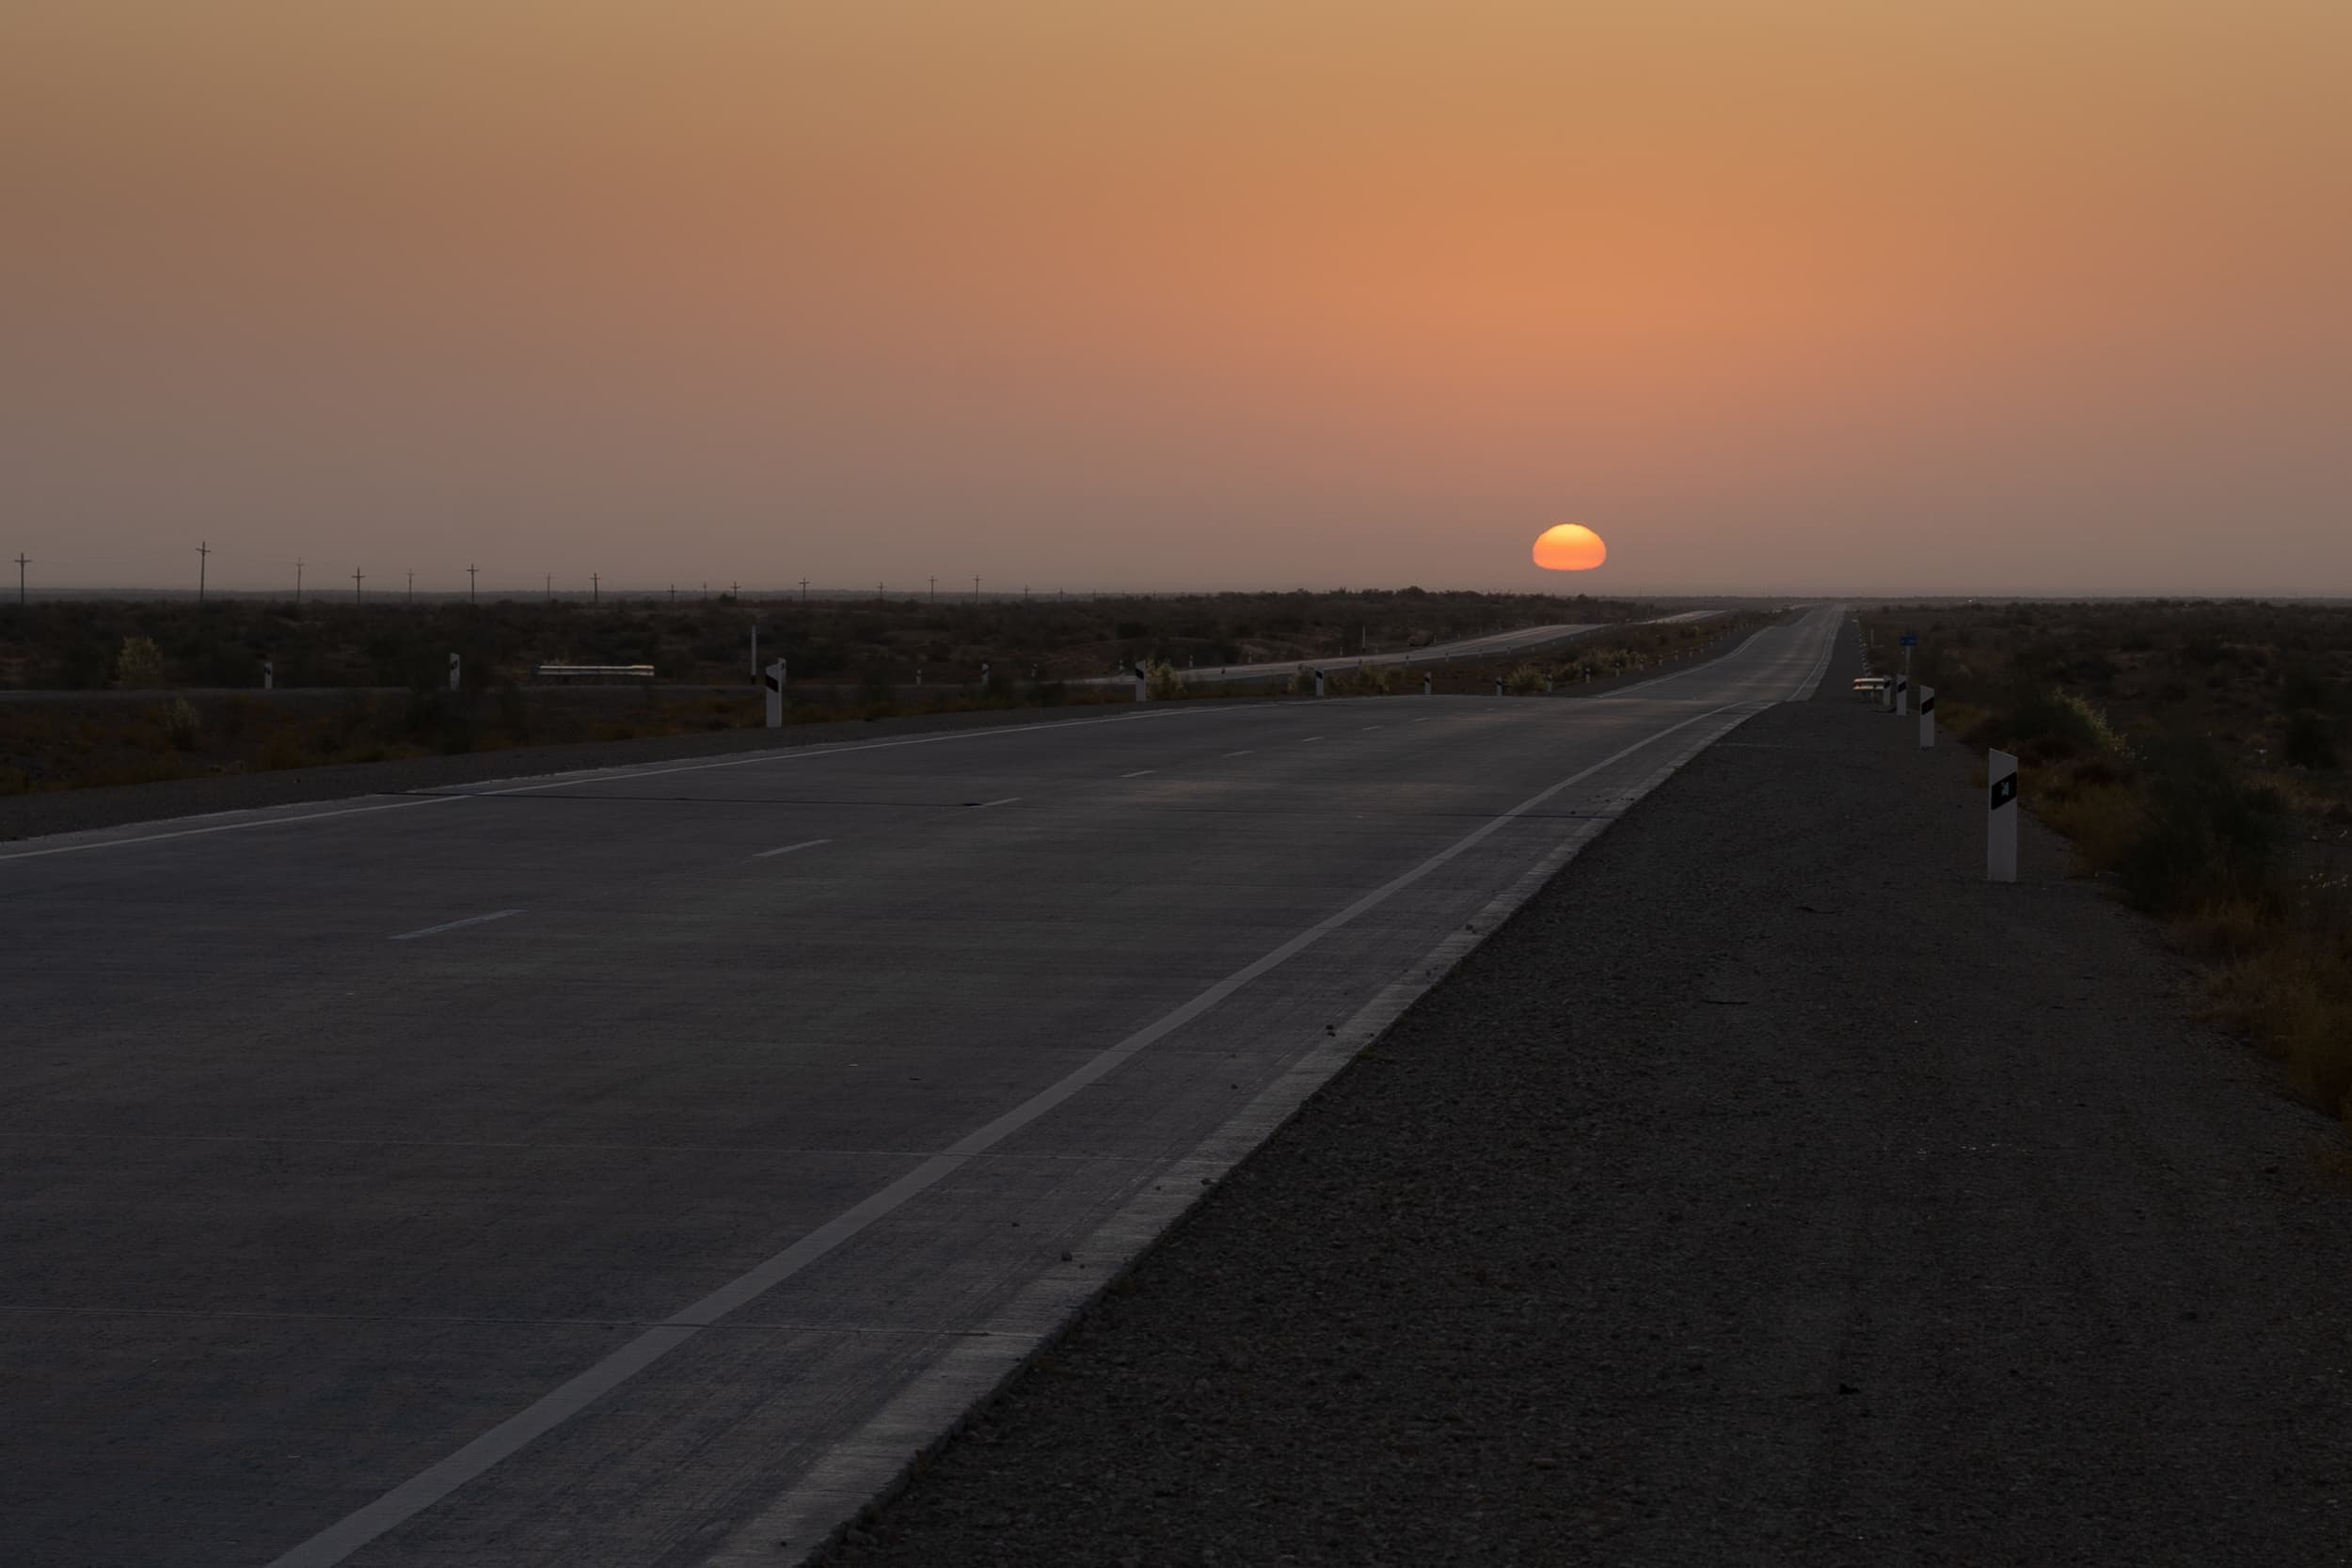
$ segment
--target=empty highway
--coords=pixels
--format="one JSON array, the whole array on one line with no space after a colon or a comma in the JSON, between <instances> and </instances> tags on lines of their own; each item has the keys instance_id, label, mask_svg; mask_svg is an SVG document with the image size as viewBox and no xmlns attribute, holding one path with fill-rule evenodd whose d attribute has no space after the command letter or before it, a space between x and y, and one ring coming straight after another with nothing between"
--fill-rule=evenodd
<instances>
[{"instance_id":1,"label":"empty highway","mask_svg":"<svg viewBox=\"0 0 2352 1568\"><path fill-rule=\"evenodd\" d=\"M1006 726L766 752L28 840L0 848L0 1152L1 1562L33 1564L691 1564L783 1560L969 1387L1005 1366L1200 1177L1204 1148L1247 1147L1270 1105L1409 996L1482 926L1676 763L1764 705L1812 690L1838 622L1819 610L1712 662L1600 699L1387 698L1242 705L1143 705Z\"/></svg>"}]
</instances>

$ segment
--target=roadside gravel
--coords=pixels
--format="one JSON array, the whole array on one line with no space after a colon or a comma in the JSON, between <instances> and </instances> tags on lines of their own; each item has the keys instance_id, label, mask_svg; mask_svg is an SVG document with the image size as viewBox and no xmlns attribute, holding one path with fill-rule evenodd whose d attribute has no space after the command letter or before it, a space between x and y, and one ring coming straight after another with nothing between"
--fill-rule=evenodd
<instances>
[{"instance_id":1,"label":"roadside gravel","mask_svg":"<svg viewBox=\"0 0 2352 1568\"><path fill-rule=\"evenodd\" d=\"M955 1563L2332 1563L2352 1561L2352 1203L2320 1161L2341 1132L2287 1097L2265 1065L2195 1023L2185 972L2140 922L2064 870L2063 847L2027 821L2019 886L1982 883L1979 799L1959 749L1919 754L1911 726L1846 701L1835 673L1819 700L1766 712L1661 787L1586 851L1148 1255L1077 1327L823 1560L832 1568Z\"/></svg>"}]
</instances>

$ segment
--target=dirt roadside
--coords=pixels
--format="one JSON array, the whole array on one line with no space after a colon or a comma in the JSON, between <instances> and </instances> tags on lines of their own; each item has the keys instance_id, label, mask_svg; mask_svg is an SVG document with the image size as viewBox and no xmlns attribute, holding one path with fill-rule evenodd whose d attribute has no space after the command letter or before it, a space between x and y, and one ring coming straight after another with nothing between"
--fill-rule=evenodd
<instances>
[{"instance_id":1,"label":"dirt roadside","mask_svg":"<svg viewBox=\"0 0 2352 1568\"><path fill-rule=\"evenodd\" d=\"M1192 1214L1070 1335L823 1560L831 1568L951 1563L2328 1563L2352 1561L2352 1202L2319 1153L2345 1148L2342 1129L2290 1099L2266 1065L2195 1023L2187 974L2145 925L2065 871L2064 846L2026 822L2019 886L1981 882L1981 809L1962 752L1917 752L1912 725L1851 703L1830 680L1819 701L1771 709L1662 786L1570 866Z\"/></svg>"}]
</instances>

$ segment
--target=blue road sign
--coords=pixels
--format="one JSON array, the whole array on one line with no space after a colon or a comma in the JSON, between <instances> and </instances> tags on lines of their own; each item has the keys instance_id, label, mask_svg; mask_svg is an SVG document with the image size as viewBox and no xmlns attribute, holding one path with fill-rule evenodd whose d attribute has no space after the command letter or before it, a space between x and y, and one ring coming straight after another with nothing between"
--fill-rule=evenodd
<instances>
[{"instance_id":1,"label":"blue road sign","mask_svg":"<svg viewBox=\"0 0 2352 1568\"><path fill-rule=\"evenodd\" d=\"M1900 645L1907 647L1915 646L1919 640L1916 634L1911 633L1905 633L1900 636L1899 641Z\"/></svg>"}]
</instances>

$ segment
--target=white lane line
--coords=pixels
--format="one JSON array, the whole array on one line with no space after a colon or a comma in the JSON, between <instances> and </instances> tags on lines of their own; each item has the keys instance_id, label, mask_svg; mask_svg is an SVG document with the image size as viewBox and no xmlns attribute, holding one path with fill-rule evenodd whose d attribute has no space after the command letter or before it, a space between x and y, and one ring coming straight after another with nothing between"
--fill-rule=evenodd
<instances>
[{"instance_id":1,"label":"white lane line","mask_svg":"<svg viewBox=\"0 0 2352 1568\"><path fill-rule=\"evenodd\" d=\"M1327 737L1322 736L1304 737L1296 743L1300 744L1317 743Z\"/></svg>"},{"instance_id":2,"label":"white lane line","mask_svg":"<svg viewBox=\"0 0 2352 1568\"><path fill-rule=\"evenodd\" d=\"M817 840L804 841L755 853L749 858L755 859L770 858L832 843L830 838L821 838Z\"/></svg>"},{"instance_id":3,"label":"white lane line","mask_svg":"<svg viewBox=\"0 0 2352 1568\"><path fill-rule=\"evenodd\" d=\"M1129 779L1145 776L1155 772L1157 769L1148 768L1142 768L1119 776L1123 779Z\"/></svg>"},{"instance_id":4,"label":"white lane line","mask_svg":"<svg viewBox=\"0 0 2352 1568\"><path fill-rule=\"evenodd\" d=\"M1375 731L1382 728L1385 726L1378 724L1362 725L1362 730L1366 732Z\"/></svg>"},{"instance_id":5,"label":"white lane line","mask_svg":"<svg viewBox=\"0 0 2352 1568\"><path fill-rule=\"evenodd\" d=\"M1018 802L1023 798L1015 797L1009 797L979 803L975 809L982 809Z\"/></svg>"},{"instance_id":6,"label":"white lane line","mask_svg":"<svg viewBox=\"0 0 2352 1568\"><path fill-rule=\"evenodd\" d=\"M1414 723L1418 723L1429 721L1426 717L1411 719L1410 722Z\"/></svg>"},{"instance_id":7,"label":"white lane line","mask_svg":"<svg viewBox=\"0 0 2352 1568\"><path fill-rule=\"evenodd\" d=\"M1108 724L1158 721L1185 716L1186 705L1175 705L1152 713L977 728L895 739L837 745L779 748L717 761L640 765L608 769L580 769L498 788L450 787L449 792L405 797L396 800L317 812L276 814L283 808L259 808L274 813L241 820L125 837L13 851L0 851L0 863L140 846L196 836L269 827L300 825L342 816L396 811L469 800L486 799L669 774L825 758L858 752ZM1250 708L1193 710L1196 715L1210 717L1248 713Z\"/></svg>"},{"instance_id":8,"label":"white lane line","mask_svg":"<svg viewBox=\"0 0 2352 1568\"><path fill-rule=\"evenodd\" d=\"M704 1330L799 1273L951 1174L1114 1071L1150 1045L1195 1020L1243 988L1436 871L1575 784L1675 733L1738 707L1727 704L1659 730L1498 815L1448 847L1295 936L1080 1066L1065 1077L982 1126L773 1256L647 1330L443 1459L274 1560L266 1568L331 1568L579 1414Z\"/></svg>"},{"instance_id":9,"label":"white lane line","mask_svg":"<svg viewBox=\"0 0 2352 1568\"><path fill-rule=\"evenodd\" d=\"M509 909L460 919L393 936L389 939L394 941L409 941L443 932L511 917L525 912L523 909Z\"/></svg>"},{"instance_id":10,"label":"white lane line","mask_svg":"<svg viewBox=\"0 0 2352 1568\"><path fill-rule=\"evenodd\" d=\"M1246 749L1224 753L1228 757L1239 757L1253 754L1251 751Z\"/></svg>"}]
</instances>

